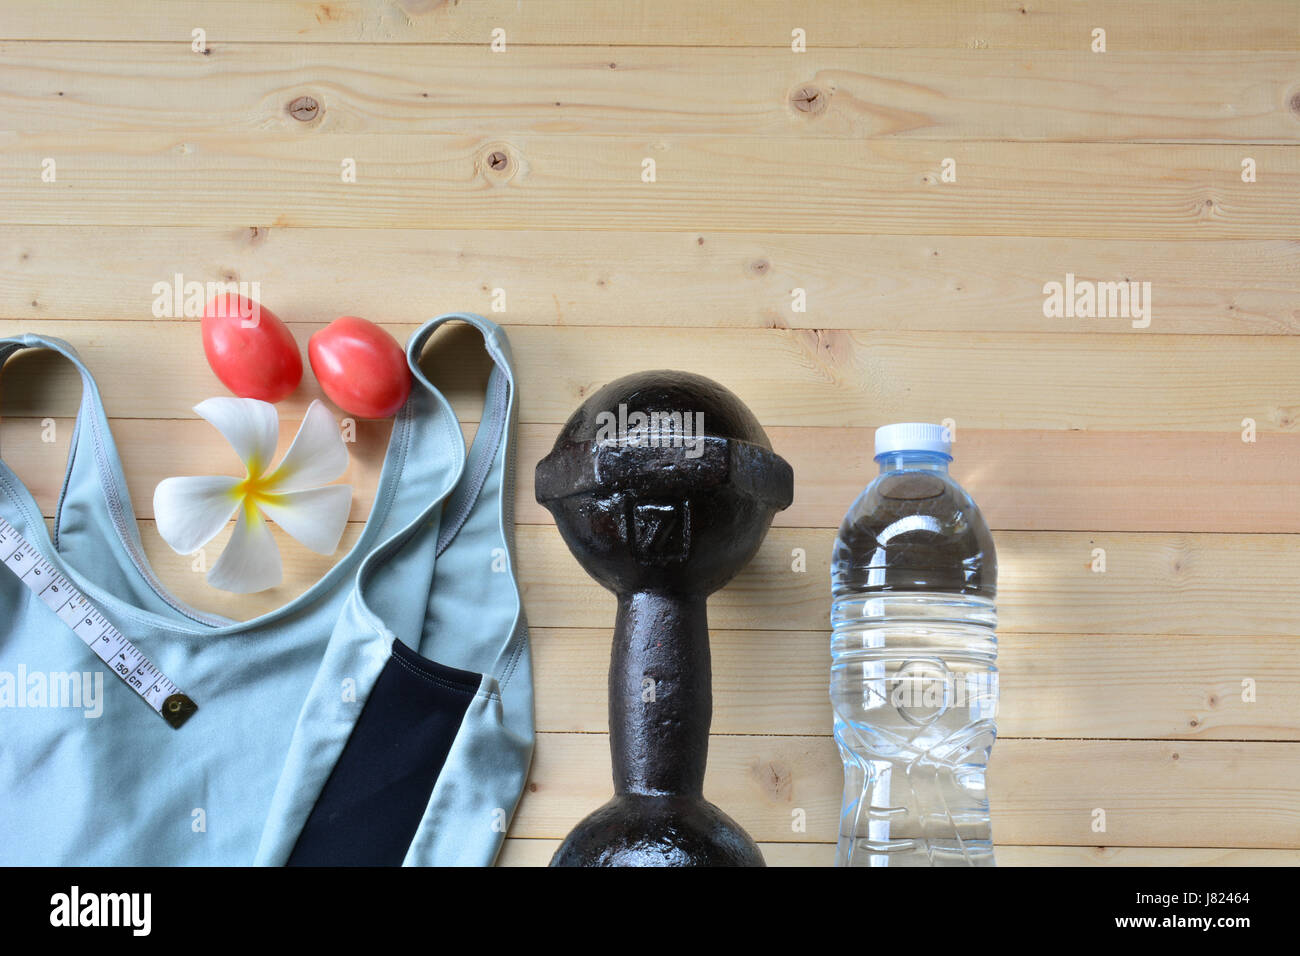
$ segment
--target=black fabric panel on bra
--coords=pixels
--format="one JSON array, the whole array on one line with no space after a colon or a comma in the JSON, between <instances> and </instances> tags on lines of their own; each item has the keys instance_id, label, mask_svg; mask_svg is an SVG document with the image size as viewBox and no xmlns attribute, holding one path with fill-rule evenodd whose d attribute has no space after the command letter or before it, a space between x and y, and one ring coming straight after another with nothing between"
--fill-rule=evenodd
<instances>
[{"instance_id":1,"label":"black fabric panel on bra","mask_svg":"<svg viewBox=\"0 0 1300 956\"><path fill-rule=\"evenodd\" d=\"M480 684L480 675L437 664L394 641L392 655L382 670L356 724L307 821L287 862L291 866L400 866L414 836L467 709Z\"/></svg>"}]
</instances>

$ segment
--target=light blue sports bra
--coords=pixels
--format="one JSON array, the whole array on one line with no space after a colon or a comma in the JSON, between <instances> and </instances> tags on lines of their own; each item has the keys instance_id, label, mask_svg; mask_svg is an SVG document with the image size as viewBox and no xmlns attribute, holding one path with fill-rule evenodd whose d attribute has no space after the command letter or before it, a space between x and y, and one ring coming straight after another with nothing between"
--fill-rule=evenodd
<instances>
[{"instance_id":1,"label":"light blue sports bra","mask_svg":"<svg viewBox=\"0 0 1300 956\"><path fill-rule=\"evenodd\" d=\"M65 355L82 373L83 394L52 537L31 494L0 460L0 514L162 671L196 701L199 710L175 730L100 663L59 618L8 569L0 566L0 864L483 865L492 864L525 783L534 741L531 659L513 558L513 446L517 399L506 336L480 315L454 313L430 320L406 346L414 387L394 425L371 513L353 550L307 592L280 609L243 624L197 611L167 593L146 560L115 447L92 376L69 344L34 334L0 339L0 365L21 348L47 348ZM493 362L481 425L468 452L452 407L417 367L420 353L435 328L453 319L476 327ZM102 672L102 711L39 702L33 688Z\"/></svg>"}]
</instances>

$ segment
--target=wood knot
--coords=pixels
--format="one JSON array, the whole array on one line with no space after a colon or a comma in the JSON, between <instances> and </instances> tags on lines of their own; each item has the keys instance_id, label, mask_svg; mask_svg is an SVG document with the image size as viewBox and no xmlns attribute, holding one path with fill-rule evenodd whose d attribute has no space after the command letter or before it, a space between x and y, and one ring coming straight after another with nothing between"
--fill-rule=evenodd
<instances>
[{"instance_id":1,"label":"wood knot","mask_svg":"<svg viewBox=\"0 0 1300 956\"><path fill-rule=\"evenodd\" d=\"M319 102L313 97L305 95L293 100L288 106L288 112L295 119L301 122L309 122L317 118L320 112Z\"/></svg>"},{"instance_id":2,"label":"wood knot","mask_svg":"<svg viewBox=\"0 0 1300 956\"><path fill-rule=\"evenodd\" d=\"M813 369L829 380L837 382L846 370L852 370L855 364L854 341L848 332L834 330L800 329L793 333L792 341L797 344L807 357Z\"/></svg>"},{"instance_id":3,"label":"wood knot","mask_svg":"<svg viewBox=\"0 0 1300 956\"><path fill-rule=\"evenodd\" d=\"M784 762L778 760L770 760L751 768L752 775L759 784L767 797L782 802L789 802L793 795L793 772Z\"/></svg>"},{"instance_id":4,"label":"wood knot","mask_svg":"<svg viewBox=\"0 0 1300 956\"><path fill-rule=\"evenodd\" d=\"M515 150L506 142L487 143L479 154L477 162L481 173L491 184L502 185L511 181L521 170L521 159Z\"/></svg>"},{"instance_id":5,"label":"wood knot","mask_svg":"<svg viewBox=\"0 0 1300 956\"><path fill-rule=\"evenodd\" d=\"M1289 109L1295 114L1300 115L1300 90L1290 97L1289 104Z\"/></svg>"},{"instance_id":6,"label":"wood knot","mask_svg":"<svg viewBox=\"0 0 1300 956\"><path fill-rule=\"evenodd\" d=\"M763 276L767 274L771 267L770 262L764 258L759 258L749 263L748 270L753 276Z\"/></svg>"},{"instance_id":7,"label":"wood knot","mask_svg":"<svg viewBox=\"0 0 1300 956\"><path fill-rule=\"evenodd\" d=\"M790 101L795 110L803 113L818 114L825 111L827 104L828 96L819 88L811 86L804 86L795 91L790 97Z\"/></svg>"}]
</instances>

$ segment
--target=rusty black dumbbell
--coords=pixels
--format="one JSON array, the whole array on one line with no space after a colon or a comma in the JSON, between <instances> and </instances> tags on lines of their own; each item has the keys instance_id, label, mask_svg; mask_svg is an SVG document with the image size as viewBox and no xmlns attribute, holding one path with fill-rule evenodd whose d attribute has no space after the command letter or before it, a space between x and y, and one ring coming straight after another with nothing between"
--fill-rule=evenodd
<instances>
[{"instance_id":1,"label":"rusty black dumbbell","mask_svg":"<svg viewBox=\"0 0 1300 956\"><path fill-rule=\"evenodd\" d=\"M593 394L566 422L551 452L536 467L536 498L553 514L563 540L589 574L618 597L609 680L609 727L615 796L576 826L554 856L552 866L645 865L764 865L758 847L740 826L702 796L713 702L706 601L754 557L776 512L789 506L793 493L793 469L772 450L766 435L749 409L730 391L702 376L672 371L650 371L623 377Z\"/></svg>"}]
</instances>

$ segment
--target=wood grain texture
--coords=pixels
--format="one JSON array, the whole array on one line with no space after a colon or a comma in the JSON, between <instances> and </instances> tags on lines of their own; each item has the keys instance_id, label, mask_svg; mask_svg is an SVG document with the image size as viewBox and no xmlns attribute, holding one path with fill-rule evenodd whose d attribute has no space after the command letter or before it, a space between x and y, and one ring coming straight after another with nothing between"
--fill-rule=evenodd
<instances>
[{"instance_id":1,"label":"wood grain texture","mask_svg":"<svg viewBox=\"0 0 1300 956\"><path fill-rule=\"evenodd\" d=\"M1294 536L1102 533L1008 532L996 536L999 565L999 633L1136 634L1226 636L1243 633L1281 637L1296 637L1296 611L1289 601L1278 600L1300 573L1300 556ZM828 530L773 528L757 557L731 584L710 598L709 623L715 629L826 631L829 627L829 561L835 532ZM614 619L614 598L582 573L553 527L520 526L518 540L530 622L537 627L608 627ZM1107 571L1101 574L1091 570L1094 548L1106 549ZM798 548L806 559L806 571L794 571Z\"/></svg>"},{"instance_id":2,"label":"wood grain texture","mask_svg":"<svg viewBox=\"0 0 1300 956\"><path fill-rule=\"evenodd\" d=\"M1086 50L1036 53L938 50L814 50L801 57L779 50L707 48L687 52L659 47L521 47L502 57L484 45L446 48L433 58L426 47L410 45L223 44L216 55L198 57L183 44L12 42L0 54L0 115L6 128L76 133L86 130L300 131L304 125L286 107L299 96L311 95L320 106L311 127L322 132L462 133L470 122L479 134L562 133L642 135L728 134L821 139L890 137L947 140L1206 142L1275 143L1300 140L1300 125L1290 103L1300 64L1295 53L1212 52L1190 61L1184 53L1128 51L1097 55Z\"/></svg>"},{"instance_id":3,"label":"wood grain texture","mask_svg":"<svg viewBox=\"0 0 1300 956\"><path fill-rule=\"evenodd\" d=\"M1108 27L1111 50L1296 50L1300 18L1290 0L1206 0L1172 7L1163 0L1030 0L911 0L906 5L879 0L746 0L742 9L734 4L701 4L688 0L547 0L546 4L513 0L327 0L299 3L268 3L263 0L170 0L131 10L87 0L65 2L63 15L52 17L44 0L7 0L0 23L0 38L69 40L173 42L188 48L193 28L205 28L214 56L223 41L442 43L488 44L493 28L505 28L509 45L556 44L652 44L679 47L703 46L790 47L792 28L804 29L810 47L912 47L962 49L1088 49L1095 26Z\"/></svg>"},{"instance_id":4,"label":"wood grain texture","mask_svg":"<svg viewBox=\"0 0 1300 956\"><path fill-rule=\"evenodd\" d=\"M1300 215L1300 154L1284 145L1251 145L1250 154L1265 173L1252 183L1241 182L1242 146L872 140L865 142L739 136L596 136L518 133L505 137L475 135L315 133L309 129L295 133L109 132L0 134L0 205L10 223L86 225L168 225L344 227L705 230L922 235L1028 235L1160 239L1291 238ZM941 182L941 167L948 158L955 162L956 182ZM56 161L56 181L40 178L47 158ZM486 162L497 151L509 158L500 173ZM656 162L654 183L641 179L648 159ZM348 160L355 162L356 182L343 180Z\"/></svg>"},{"instance_id":5,"label":"wood grain texture","mask_svg":"<svg viewBox=\"0 0 1300 956\"><path fill-rule=\"evenodd\" d=\"M1235 636L1297 638L1296 614L1289 602L1279 600L1300 574L1300 558L1293 535L1242 535L1099 533L999 532L999 633L1191 636L1226 641ZM709 621L712 629L829 633L829 560L834 532L828 529L773 529L751 566L709 601ZM517 529L517 565L530 624L540 628L609 628L614 616L614 598L583 573L552 526L521 525ZM362 525L351 522L335 557L318 556L281 536L286 584L258 594L234 596L210 589L195 570L193 556L176 555L162 542L151 522L140 521L145 551L162 581L182 599L202 609L245 620L283 605L319 578L354 544ZM1106 550L1107 572L1092 572L1094 548ZM224 545L227 530L206 549L208 568ZM1245 668L1224 651L1225 673ZM791 570L796 561L807 570Z\"/></svg>"},{"instance_id":6,"label":"wood grain texture","mask_svg":"<svg viewBox=\"0 0 1300 956\"><path fill-rule=\"evenodd\" d=\"M1300 670L1296 636L1269 637L1106 634L1007 634L1002 637L998 660L1001 696L997 718L999 737L1227 740L1292 740L1300 735ZM829 735L833 723L828 693L829 631L714 631L710 634L714 673L714 734ZM607 731L606 694L610 629L532 628L535 680L553 691L537 698L537 723L540 731L598 733ZM1243 701L1244 680L1254 681L1252 702Z\"/></svg>"},{"instance_id":7,"label":"wood grain texture","mask_svg":"<svg viewBox=\"0 0 1300 956\"><path fill-rule=\"evenodd\" d=\"M675 368L705 375L734 390L766 426L860 427L890 422L953 419L959 429L1209 431L1240 441L1243 419L1252 418L1261 434L1300 431L1300 338L1293 336L1157 336L1138 333L976 334L861 332L837 330L691 330L685 339L681 330L507 326L517 364L521 422L560 424L591 391L622 375L649 368ZM122 418L189 418L194 403L225 390L205 364L197 320L115 322L99 325L89 338L77 322L0 320L0 337L36 331L77 342L79 352L96 375L110 415ZM7 364L0 389L0 405L10 416L72 416L79 402L80 380L59 356L21 352ZM426 352L426 365L435 383L457 401L461 415L477 417L487 365L477 335L462 326L439 333ZM297 392L279 405L283 417L299 417L319 391L309 375ZM319 324L291 323L291 330L303 348ZM399 341L406 341L414 326L388 326Z\"/></svg>"},{"instance_id":8,"label":"wood grain texture","mask_svg":"<svg viewBox=\"0 0 1300 956\"><path fill-rule=\"evenodd\" d=\"M169 588L194 605L246 620L300 595L334 564L280 534L286 583L266 593L233 598L208 588L194 556L171 553L152 524L152 489L163 477L235 470L234 453L190 408L223 389L203 362L195 319L154 317L155 282L257 281L262 300L289 321L299 343L341 313L376 318L400 339L440 311L477 310L508 328L522 393L516 555L536 664L537 759L501 863L543 865L568 829L610 794L605 688L614 600L581 571L532 493L533 466L581 400L618 375L656 366L700 372L736 390L796 470L796 496L749 567L710 602L715 704L707 794L760 840L772 865L828 865L833 859L842 776L828 709L828 562L835 526L872 474L871 428L892 420L955 420L955 471L994 525L1000 562L1001 711L989 782L1001 865L1300 865L1300 616L1290 598L1300 570L1300 4L1292 0L751 0L708 4L687 0L234 0L151 3L9 0L0 5L0 336L36 330L71 340L100 378L148 556ZM0 378L0 453L53 515L81 384L56 357L21 353ZM1044 283L1079 279L1151 282L1153 320L1045 318ZM488 366L472 333L441 331L423 363L473 434ZM353 547L371 507L389 425L359 422L348 476L358 492L342 549ZM317 387L311 376L281 407L283 450ZM286 104L308 94L322 107L310 123L291 118ZM1107 30L1107 53L1089 52L1095 27ZM807 53L790 51L793 29L806 30ZM1241 182L1244 158L1256 160L1257 182ZM946 158L956 160L957 182L939 181ZM506 53L489 49L493 29L505 30ZM341 180L343 159L356 160L357 182ZM641 182L644 159L655 159L657 182ZM206 51L191 50L193 29L206 30ZM210 566L228 531L204 552Z\"/></svg>"},{"instance_id":9,"label":"wood grain texture","mask_svg":"<svg viewBox=\"0 0 1300 956\"><path fill-rule=\"evenodd\" d=\"M0 226L0 317L100 322L152 316L155 282L173 283L178 270L185 282L256 282L270 306L286 319L324 324L345 311L385 322L415 324L442 310L469 308L513 325L793 328L913 331L1067 333L1125 331L1122 319L1045 319L1043 285L1071 274L1092 281L1149 281L1155 310L1148 334L1296 334L1300 329L1296 289L1300 266L1300 240L1130 240L963 236L873 236L761 234L478 230L295 229L179 227ZM805 288L808 311L793 312L790 289ZM504 292L506 313L492 313L498 289Z\"/></svg>"},{"instance_id":10,"label":"wood grain texture","mask_svg":"<svg viewBox=\"0 0 1300 956\"><path fill-rule=\"evenodd\" d=\"M1300 849L1300 764L1295 743L1199 741L1195 742L1002 740L995 748L989 770L989 791L995 839L1010 844L1079 846L1094 841L1093 810L1105 809L1106 845ZM758 842L832 842L837 836L843 771L834 741L828 737L715 736L711 740L705 796L730 813ZM608 741L604 734L540 734L530 779L511 829L513 837L560 838L581 818L605 802L611 791L607 769ZM794 810L806 813L806 833L793 830Z\"/></svg>"},{"instance_id":11,"label":"wood grain texture","mask_svg":"<svg viewBox=\"0 0 1300 956\"><path fill-rule=\"evenodd\" d=\"M1265 533L1300 533L1300 434L1272 433L1253 443L1242 442L1238 433L1033 431L975 430L961 430L952 474L977 500L993 530L1166 531ZM848 507L876 472L871 428L805 428L780 426L767 429L773 447L792 465L799 483L792 507L775 515L776 526L836 528ZM131 482L131 501L138 517L153 518L152 490L165 477L238 467L221 434L201 420L116 419L109 423ZM0 424L0 453L31 489L46 516L54 515L75 420L8 416ZM355 489L352 519L362 521L370 511L390 428L389 422L357 421L350 470L341 478ZM536 501L533 488L534 466L553 447L559 425L525 424L518 431L515 509L519 523L550 525L551 517ZM286 450L298 424L290 418L282 423L280 453ZM464 424L465 439L472 442L474 423Z\"/></svg>"}]
</instances>

